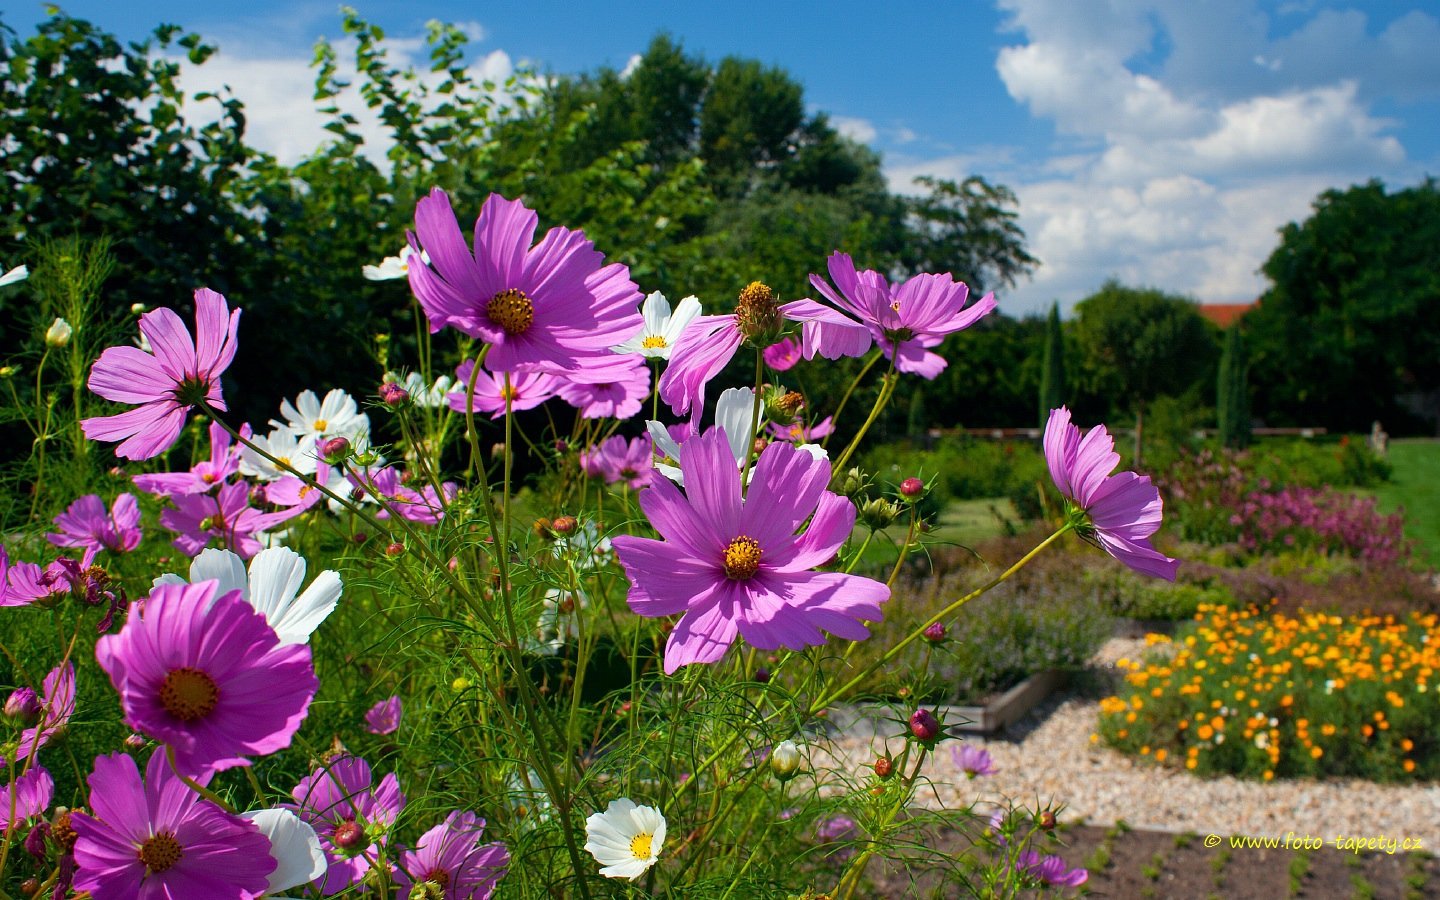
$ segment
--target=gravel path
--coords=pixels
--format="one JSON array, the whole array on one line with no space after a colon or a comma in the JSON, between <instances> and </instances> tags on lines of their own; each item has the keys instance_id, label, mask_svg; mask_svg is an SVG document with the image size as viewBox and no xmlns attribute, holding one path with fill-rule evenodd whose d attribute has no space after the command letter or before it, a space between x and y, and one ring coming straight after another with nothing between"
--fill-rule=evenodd
<instances>
[{"instance_id":1,"label":"gravel path","mask_svg":"<svg viewBox=\"0 0 1440 900\"><path fill-rule=\"evenodd\" d=\"M990 751L999 773L983 779L946 781L954 766L943 748L926 774L935 781L935 790L922 793L919 801L933 807L962 806L971 801L1002 803L1008 798L1020 806L1065 805L1061 820L1085 819L1091 825L1109 825L1122 818L1134 827L1179 832L1283 836L1290 832L1333 840L1339 836L1420 838L1429 852L1440 852L1440 784L1392 786L1357 780L1254 782L1229 777L1199 778L1177 769L1139 762L1090 740L1097 718L1098 702L1060 693L1045 701L1001 737L966 739ZM868 766L885 747L885 739L855 732L837 739L833 748L838 766L853 772ZM1113 669L1116 658L1139 656L1144 641L1117 638L1105 644L1093 663ZM898 751L898 739L889 742Z\"/></svg>"}]
</instances>

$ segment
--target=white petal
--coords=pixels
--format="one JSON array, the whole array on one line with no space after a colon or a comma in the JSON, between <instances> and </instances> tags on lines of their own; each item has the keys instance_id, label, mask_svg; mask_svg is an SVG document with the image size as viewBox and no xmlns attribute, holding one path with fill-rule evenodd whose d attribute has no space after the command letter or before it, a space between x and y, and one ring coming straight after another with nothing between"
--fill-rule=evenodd
<instances>
[{"instance_id":1,"label":"white petal","mask_svg":"<svg viewBox=\"0 0 1440 900\"><path fill-rule=\"evenodd\" d=\"M25 280L29 275L29 271L27 265L21 265L6 272L0 276L0 287Z\"/></svg>"},{"instance_id":2,"label":"white petal","mask_svg":"<svg viewBox=\"0 0 1440 900\"><path fill-rule=\"evenodd\" d=\"M202 551L194 560L190 569L190 584L211 580L218 582L218 587L215 594L217 598L226 593L237 590L245 594L247 590L244 563L239 556L228 550L210 548Z\"/></svg>"},{"instance_id":3,"label":"white petal","mask_svg":"<svg viewBox=\"0 0 1440 900\"><path fill-rule=\"evenodd\" d=\"M250 603L267 618L284 644L306 643L313 632L334 609L341 592L341 581L334 571L323 571L304 593L299 593L306 569L305 559L289 548L278 547L260 551L250 563Z\"/></svg>"},{"instance_id":4,"label":"white petal","mask_svg":"<svg viewBox=\"0 0 1440 900\"><path fill-rule=\"evenodd\" d=\"M327 867L325 857L314 829L292 812L282 809L268 809L242 813L241 816L255 823L271 842L271 854L278 866L268 875L268 892L274 892L306 884L324 875Z\"/></svg>"},{"instance_id":5,"label":"white petal","mask_svg":"<svg viewBox=\"0 0 1440 900\"><path fill-rule=\"evenodd\" d=\"M163 585L170 584L183 585L188 583L186 580L175 574L171 573L165 573L152 580L152 588L157 588Z\"/></svg>"},{"instance_id":6,"label":"white petal","mask_svg":"<svg viewBox=\"0 0 1440 900\"><path fill-rule=\"evenodd\" d=\"M734 457L738 465L743 463L752 448L754 436L750 429L754 410L755 392L749 388L732 388L722 392L718 401L715 414L715 424L724 429Z\"/></svg>"},{"instance_id":7,"label":"white petal","mask_svg":"<svg viewBox=\"0 0 1440 900\"><path fill-rule=\"evenodd\" d=\"M646 424L647 430L656 449L660 450L665 457L678 461L680 453L678 443L673 439L664 425L657 420L648 420Z\"/></svg>"},{"instance_id":8,"label":"white petal","mask_svg":"<svg viewBox=\"0 0 1440 900\"><path fill-rule=\"evenodd\" d=\"M685 329L701 314L702 308L698 299L693 296L688 296L680 301L668 323L664 335L668 346L674 346L679 340Z\"/></svg>"},{"instance_id":9,"label":"white petal","mask_svg":"<svg viewBox=\"0 0 1440 900\"><path fill-rule=\"evenodd\" d=\"M671 306L662 292L653 292L647 296L642 306L642 315L644 322L644 335L663 335L671 317Z\"/></svg>"},{"instance_id":10,"label":"white petal","mask_svg":"<svg viewBox=\"0 0 1440 900\"><path fill-rule=\"evenodd\" d=\"M270 620L283 644L307 643L311 635L335 609L342 592L342 583L338 574L331 570L324 570L317 575L315 579L276 620Z\"/></svg>"}]
</instances>

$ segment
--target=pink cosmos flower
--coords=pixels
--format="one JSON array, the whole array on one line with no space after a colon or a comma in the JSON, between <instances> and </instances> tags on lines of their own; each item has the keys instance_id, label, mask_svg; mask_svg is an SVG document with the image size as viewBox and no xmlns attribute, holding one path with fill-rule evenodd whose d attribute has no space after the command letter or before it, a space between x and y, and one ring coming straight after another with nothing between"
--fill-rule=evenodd
<instances>
[{"instance_id":1,"label":"pink cosmos flower","mask_svg":"<svg viewBox=\"0 0 1440 900\"><path fill-rule=\"evenodd\" d=\"M27 821L40 816L47 810L53 798L54 788L53 778L43 766L35 765L15 779L13 786L7 781L0 781L0 829L7 840L11 837L11 832Z\"/></svg>"},{"instance_id":2,"label":"pink cosmos flower","mask_svg":"<svg viewBox=\"0 0 1440 900\"><path fill-rule=\"evenodd\" d=\"M609 354L611 348L638 332L644 324L638 310L642 297L624 264L603 265L603 256L582 233L559 227L550 229L538 245L531 246L539 216L521 203L491 193L475 225L473 256L459 228L447 194L437 188L416 204L416 230L408 236L413 252L428 252L432 265L411 265L407 277L435 332L448 325L492 345L485 363L493 371L535 370L563 371L581 367L581 360Z\"/></svg>"},{"instance_id":3,"label":"pink cosmos flower","mask_svg":"<svg viewBox=\"0 0 1440 900\"><path fill-rule=\"evenodd\" d=\"M136 497L128 492L117 497L108 513L100 496L94 494L86 495L74 501L65 512L55 517L54 521L60 532L46 535L48 541L55 546L85 549L85 564L101 549L117 553L132 551L141 542L140 513Z\"/></svg>"},{"instance_id":4,"label":"pink cosmos flower","mask_svg":"<svg viewBox=\"0 0 1440 900\"><path fill-rule=\"evenodd\" d=\"M670 363L659 379L658 388L660 398L668 404L676 415L698 414L704 405L705 386L734 358L744 339L735 314L699 316L682 334L673 351Z\"/></svg>"},{"instance_id":5,"label":"pink cosmos flower","mask_svg":"<svg viewBox=\"0 0 1440 900\"><path fill-rule=\"evenodd\" d=\"M421 836L414 850L402 851L396 879L402 896L408 896L417 884L431 883L441 887L445 900L488 900L493 894L498 882L508 871L509 853L503 843L479 844L486 821L467 811L454 811L440 824L435 826Z\"/></svg>"},{"instance_id":6,"label":"pink cosmos flower","mask_svg":"<svg viewBox=\"0 0 1440 900\"><path fill-rule=\"evenodd\" d=\"M171 543L192 558L214 541L222 548L232 550L244 559L254 556L263 546L256 536L304 512L307 507L297 506L267 514L250 506L250 485L243 480L223 484L216 494L186 494L173 496L174 508L161 511L160 525L180 535Z\"/></svg>"},{"instance_id":7,"label":"pink cosmos flower","mask_svg":"<svg viewBox=\"0 0 1440 900\"><path fill-rule=\"evenodd\" d=\"M443 499L433 485L426 484L418 491L404 485L400 470L393 466L386 466L379 469L356 472L347 472L347 477L354 486L384 499L390 510L383 510L376 514L379 519L388 518L391 509L403 519L422 524L437 524L444 516L445 507L458 494L458 485L453 482L443 482L441 486L444 492Z\"/></svg>"},{"instance_id":8,"label":"pink cosmos flower","mask_svg":"<svg viewBox=\"0 0 1440 900\"><path fill-rule=\"evenodd\" d=\"M97 758L89 780L91 814L72 812L71 823L78 835L73 853L78 868L73 887L89 891L93 900L159 900L163 898L205 898L209 900L253 900L268 891L268 875L277 865L270 853L270 842L253 823L227 812L197 794L168 768L163 749L157 749L150 757L143 784L135 761L123 752Z\"/></svg>"},{"instance_id":9,"label":"pink cosmos flower","mask_svg":"<svg viewBox=\"0 0 1440 900\"><path fill-rule=\"evenodd\" d=\"M35 723L22 731L16 750L16 760L34 759L38 751L65 728L76 708L76 683L74 665L67 660L64 664L51 670L42 682L39 716ZM0 758L0 768L5 764Z\"/></svg>"},{"instance_id":10,"label":"pink cosmos flower","mask_svg":"<svg viewBox=\"0 0 1440 900\"><path fill-rule=\"evenodd\" d=\"M206 773L249 764L246 755L265 755L289 746L318 687L308 644L281 644L276 632L237 590L216 597L216 582L194 584L161 584L130 614L119 634L102 637L96 645L96 657L119 693L129 726L173 747L179 769L188 774Z\"/></svg>"},{"instance_id":11,"label":"pink cosmos flower","mask_svg":"<svg viewBox=\"0 0 1440 900\"><path fill-rule=\"evenodd\" d=\"M768 427L768 431L775 437L797 443L807 443L826 436L832 433L834 428L832 417L828 416L811 426L806 426L802 421L788 426L772 423Z\"/></svg>"},{"instance_id":12,"label":"pink cosmos flower","mask_svg":"<svg viewBox=\"0 0 1440 900\"><path fill-rule=\"evenodd\" d=\"M43 569L37 564L17 560L11 565L4 547L0 545L0 607L27 606L56 595L63 594L69 590L64 571L58 561L53 562Z\"/></svg>"},{"instance_id":13,"label":"pink cosmos flower","mask_svg":"<svg viewBox=\"0 0 1440 900\"><path fill-rule=\"evenodd\" d=\"M388 774L375 787L368 763L356 757L340 756L323 765L301 781L292 792L295 812L316 831L329 866L320 887L326 896L338 893L365 876L405 803L394 773Z\"/></svg>"},{"instance_id":14,"label":"pink cosmos flower","mask_svg":"<svg viewBox=\"0 0 1440 900\"><path fill-rule=\"evenodd\" d=\"M576 372L573 378L561 381L558 390L559 396L572 406L578 408L583 418L606 418L627 419L639 412L650 392L651 374L643 356L634 354L589 366Z\"/></svg>"},{"instance_id":15,"label":"pink cosmos flower","mask_svg":"<svg viewBox=\"0 0 1440 900\"><path fill-rule=\"evenodd\" d=\"M536 372L511 372L507 389L505 377L497 377L483 369L475 378L474 407L476 412L490 412L492 418L499 418L505 414L507 394L512 411L531 409L556 395L563 380L553 375ZM451 409L461 413L465 412L469 381L474 370L474 361L466 360L457 367L456 389L446 395L446 400Z\"/></svg>"},{"instance_id":16,"label":"pink cosmos flower","mask_svg":"<svg viewBox=\"0 0 1440 900\"><path fill-rule=\"evenodd\" d=\"M137 405L135 409L117 415L84 419L81 424L87 439L120 442L115 455L133 459L147 459L162 453L175 442L193 405L202 400L218 410L224 410L220 377L235 355L239 310L230 311L224 296L205 288L195 291L196 335L193 341L178 314L166 307L143 314L138 325L152 352L125 345L105 349L93 367L88 381L91 391L108 400Z\"/></svg>"},{"instance_id":17,"label":"pink cosmos flower","mask_svg":"<svg viewBox=\"0 0 1440 900\"><path fill-rule=\"evenodd\" d=\"M958 768L970 779L980 776L992 775L997 772L991 754L986 750L964 742L958 747L951 747L952 758Z\"/></svg>"},{"instance_id":18,"label":"pink cosmos flower","mask_svg":"<svg viewBox=\"0 0 1440 900\"><path fill-rule=\"evenodd\" d=\"M784 372L794 367L802 357L802 345L790 337L786 337L779 342L765 349L763 355L766 365L776 372Z\"/></svg>"},{"instance_id":19,"label":"pink cosmos flower","mask_svg":"<svg viewBox=\"0 0 1440 900\"><path fill-rule=\"evenodd\" d=\"M403 709L401 699L397 696L392 696L386 700L378 702L365 714L365 720L367 724L367 732L378 735L386 735L391 734L398 730L401 720Z\"/></svg>"},{"instance_id":20,"label":"pink cosmos flower","mask_svg":"<svg viewBox=\"0 0 1440 900\"><path fill-rule=\"evenodd\" d=\"M148 493L160 496L168 496L208 492L238 472L240 464L239 447L233 446L230 433L217 423L212 423L209 427L211 450L209 458L197 463L187 472L146 473L134 476L133 480L137 487ZM248 423L239 430L248 438L250 429Z\"/></svg>"},{"instance_id":21,"label":"pink cosmos flower","mask_svg":"<svg viewBox=\"0 0 1440 900\"><path fill-rule=\"evenodd\" d=\"M1020 853L1015 864L1017 871L1032 875L1047 885L1076 887L1084 884L1088 879L1088 871L1082 867L1068 869L1063 858L1053 855L1041 855L1038 851L1026 849Z\"/></svg>"},{"instance_id":22,"label":"pink cosmos flower","mask_svg":"<svg viewBox=\"0 0 1440 900\"><path fill-rule=\"evenodd\" d=\"M838 292L817 275L811 274L811 284L839 310L806 299L792 302L782 307L787 318L805 322L802 331L804 355L809 360L818 352L827 359L863 355L874 340L898 370L933 380L947 365L944 359L928 349L939 345L948 334L965 329L996 308L994 294L988 294L966 309L969 287L948 274L920 274L895 287L880 273L872 270L857 272L850 255L837 252L828 259L828 270Z\"/></svg>"},{"instance_id":23,"label":"pink cosmos flower","mask_svg":"<svg viewBox=\"0 0 1440 900\"><path fill-rule=\"evenodd\" d=\"M580 454L582 472L592 477L603 477L607 483L625 482L631 489L638 490L648 485L653 468L652 463L653 446L649 435L644 435L628 440L622 436L615 435Z\"/></svg>"},{"instance_id":24,"label":"pink cosmos flower","mask_svg":"<svg viewBox=\"0 0 1440 900\"><path fill-rule=\"evenodd\" d=\"M1102 424L1090 430L1082 439L1079 428L1072 424L1070 411L1063 406L1051 412L1043 438L1044 453L1053 482L1066 499L1069 514L1083 518L1079 533L1097 542L1108 553L1136 571L1174 581L1179 562L1155 550L1149 539L1161 525L1163 502L1150 478L1128 471L1110 475L1119 462L1113 439Z\"/></svg>"},{"instance_id":25,"label":"pink cosmos flower","mask_svg":"<svg viewBox=\"0 0 1440 900\"><path fill-rule=\"evenodd\" d=\"M811 570L829 561L854 528L855 510L851 501L827 491L831 465L788 444L772 443L759 455L747 495L741 495L740 475L723 429L714 428L680 446L680 466L687 486L685 493L666 479L654 479L639 501L662 541L625 535L612 541L632 585L626 599L634 613L650 617L682 615L669 636L663 663L667 675L685 664L718 661L738 635L759 649L800 648L824 643L821 628L845 639L862 640L870 634L862 622L882 619L880 605L890 597L889 587L864 577ZM808 519L810 524L802 534L795 533Z\"/></svg>"}]
</instances>

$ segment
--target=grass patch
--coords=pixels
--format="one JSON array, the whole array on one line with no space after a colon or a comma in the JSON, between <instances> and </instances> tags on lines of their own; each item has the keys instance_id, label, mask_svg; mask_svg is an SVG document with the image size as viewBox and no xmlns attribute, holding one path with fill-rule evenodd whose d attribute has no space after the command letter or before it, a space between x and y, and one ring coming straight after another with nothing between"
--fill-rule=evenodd
<instances>
[{"instance_id":1,"label":"grass patch","mask_svg":"<svg viewBox=\"0 0 1440 900\"><path fill-rule=\"evenodd\" d=\"M1440 565L1440 441L1428 439L1405 439L1391 442L1387 458L1393 467L1391 478L1374 489L1381 511L1387 514L1403 506L1405 511L1405 535L1416 542L1418 555L1432 566Z\"/></svg>"}]
</instances>

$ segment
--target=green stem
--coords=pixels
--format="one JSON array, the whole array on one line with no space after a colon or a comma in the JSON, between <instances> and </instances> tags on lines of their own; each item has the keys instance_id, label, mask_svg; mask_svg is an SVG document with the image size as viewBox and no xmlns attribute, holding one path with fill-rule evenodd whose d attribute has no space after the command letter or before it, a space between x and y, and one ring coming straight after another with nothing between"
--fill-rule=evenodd
<instances>
[{"instance_id":1,"label":"green stem","mask_svg":"<svg viewBox=\"0 0 1440 900\"><path fill-rule=\"evenodd\" d=\"M832 417L832 421L838 423L841 415L852 394L864 377L882 356L881 350L876 349L850 384L844 394ZM834 431L822 440L822 446L828 446L828 442Z\"/></svg>"},{"instance_id":2,"label":"green stem","mask_svg":"<svg viewBox=\"0 0 1440 900\"><path fill-rule=\"evenodd\" d=\"M898 380L892 359L892 363L884 378L880 392L868 417L839 458L832 466L832 471L838 477L846 464L880 414L887 405L894 392L895 386Z\"/></svg>"}]
</instances>

